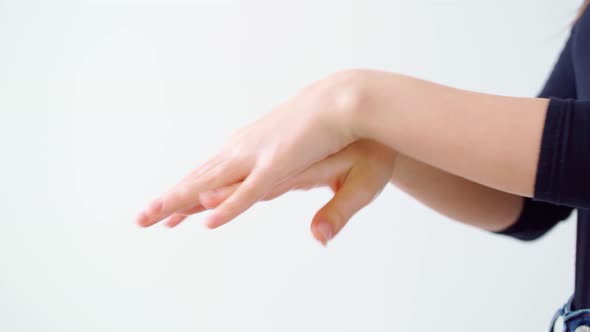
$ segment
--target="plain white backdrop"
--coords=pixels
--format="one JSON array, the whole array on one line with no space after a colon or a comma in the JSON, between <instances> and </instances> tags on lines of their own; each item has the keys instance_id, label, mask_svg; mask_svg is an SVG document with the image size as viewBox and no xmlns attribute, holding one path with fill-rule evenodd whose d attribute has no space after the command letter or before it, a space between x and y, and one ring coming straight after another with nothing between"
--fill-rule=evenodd
<instances>
[{"instance_id":1,"label":"plain white backdrop","mask_svg":"<svg viewBox=\"0 0 590 332\"><path fill-rule=\"evenodd\" d=\"M567 37L580 0L535 0L313 1L309 0L55 1L0 0L0 196L3 216L0 220L0 331L460 331L545 331L556 308L566 301L573 289L575 222L572 217L538 241L526 243L456 223L430 210L390 185L371 205L358 213L326 250L312 238L309 226L312 216L331 197L328 189L289 193L273 201L258 204L223 228L207 231L199 214L172 231L160 225L142 230L133 221L138 210L216 152L233 130L255 119L309 83L340 69L361 67L397 71L461 88L507 95L532 96L538 93Z\"/></svg>"}]
</instances>

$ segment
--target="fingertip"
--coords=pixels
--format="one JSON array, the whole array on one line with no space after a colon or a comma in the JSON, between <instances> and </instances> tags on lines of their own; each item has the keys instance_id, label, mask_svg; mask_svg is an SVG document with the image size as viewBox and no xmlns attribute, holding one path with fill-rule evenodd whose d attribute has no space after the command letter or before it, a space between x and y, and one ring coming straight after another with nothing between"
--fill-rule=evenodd
<instances>
[{"instance_id":1,"label":"fingertip","mask_svg":"<svg viewBox=\"0 0 590 332\"><path fill-rule=\"evenodd\" d=\"M147 208L139 213L136 219L137 224L142 227L148 227L155 224L154 217L161 213L163 202L161 199L156 199L149 204Z\"/></svg>"},{"instance_id":2,"label":"fingertip","mask_svg":"<svg viewBox=\"0 0 590 332\"><path fill-rule=\"evenodd\" d=\"M212 230L218 227L220 225L217 225L207 221L204 222L204 227L210 230Z\"/></svg>"},{"instance_id":3,"label":"fingertip","mask_svg":"<svg viewBox=\"0 0 590 332\"><path fill-rule=\"evenodd\" d=\"M175 227L185 220L187 217L188 216L176 214L172 216L168 218L168 219L165 223L166 226L170 228L174 228Z\"/></svg>"},{"instance_id":4,"label":"fingertip","mask_svg":"<svg viewBox=\"0 0 590 332\"><path fill-rule=\"evenodd\" d=\"M207 228L209 229L213 229L217 228L225 223L222 219L221 217L216 214L212 214L208 216L204 223Z\"/></svg>"},{"instance_id":5,"label":"fingertip","mask_svg":"<svg viewBox=\"0 0 590 332\"><path fill-rule=\"evenodd\" d=\"M320 220L312 222L311 228L313 235L316 239L318 241L325 247L327 247L328 242L333 238L334 234L333 226L329 222L325 220Z\"/></svg>"},{"instance_id":6,"label":"fingertip","mask_svg":"<svg viewBox=\"0 0 590 332\"><path fill-rule=\"evenodd\" d=\"M143 211L136 216L136 224L139 226L144 228L148 226L148 218L145 212Z\"/></svg>"},{"instance_id":7,"label":"fingertip","mask_svg":"<svg viewBox=\"0 0 590 332\"><path fill-rule=\"evenodd\" d=\"M204 224L207 229L214 229L218 227L220 225L218 225L214 223L209 221L205 221Z\"/></svg>"},{"instance_id":8,"label":"fingertip","mask_svg":"<svg viewBox=\"0 0 590 332\"><path fill-rule=\"evenodd\" d=\"M321 237L314 233L313 235L316 241L320 242L318 243L321 244L324 248L328 248L327 247L328 242L326 241Z\"/></svg>"}]
</instances>

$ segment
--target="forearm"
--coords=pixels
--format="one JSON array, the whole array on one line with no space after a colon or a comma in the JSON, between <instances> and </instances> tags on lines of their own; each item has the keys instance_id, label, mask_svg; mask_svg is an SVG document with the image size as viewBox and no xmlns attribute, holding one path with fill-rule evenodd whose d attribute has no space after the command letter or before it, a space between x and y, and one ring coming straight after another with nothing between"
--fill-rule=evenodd
<instances>
[{"instance_id":1,"label":"forearm","mask_svg":"<svg viewBox=\"0 0 590 332\"><path fill-rule=\"evenodd\" d=\"M394 170L390 182L425 205L446 216L457 221L477 227L492 231L497 231L505 229L516 221L521 211L523 204L523 197L490 188L444 171L421 162L399 153L396 158Z\"/></svg>"},{"instance_id":2,"label":"forearm","mask_svg":"<svg viewBox=\"0 0 590 332\"><path fill-rule=\"evenodd\" d=\"M356 135L361 138L370 138L387 145L405 155L453 174L483 185L514 194L532 197L541 138L548 100L539 98L523 98L499 96L462 90L398 74L367 70L358 75L356 81L363 93L354 117Z\"/></svg>"}]
</instances>

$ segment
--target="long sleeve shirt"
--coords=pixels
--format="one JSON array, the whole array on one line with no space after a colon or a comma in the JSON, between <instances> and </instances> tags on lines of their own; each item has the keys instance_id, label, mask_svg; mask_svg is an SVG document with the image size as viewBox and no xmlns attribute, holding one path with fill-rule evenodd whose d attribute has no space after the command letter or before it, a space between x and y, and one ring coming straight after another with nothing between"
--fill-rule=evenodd
<instances>
[{"instance_id":1,"label":"long sleeve shirt","mask_svg":"<svg viewBox=\"0 0 590 332\"><path fill-rule=\"evenodd\" d=\"M590 308L590 14L587 10L571 29L567 41L560 54L551 73L538 97L550 98L543 130L533 197L525 197L521 213L517 221L508 228L497 233L515 237L522 240L533 240L539 238L559 222L569 217L573 210L577 208L577 231L575 289L573 303L574 309Z\"/></svg>"}]
</instances>

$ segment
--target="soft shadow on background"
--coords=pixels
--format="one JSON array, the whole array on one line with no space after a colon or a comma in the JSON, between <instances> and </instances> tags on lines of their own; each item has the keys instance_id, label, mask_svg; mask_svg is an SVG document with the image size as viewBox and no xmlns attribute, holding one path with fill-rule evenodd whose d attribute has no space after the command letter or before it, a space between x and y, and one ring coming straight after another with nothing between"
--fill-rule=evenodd
<instances>
[{"instance_id":1,"label":"soft shadow on background","mask_svg":"<svg viewBox=\"0 0 590 332\"><path fill-rule=\"evenodd\" d=\"M173 1L114 1L102 2L0 1L0 198L3 206L0 222L0 331L425 331L545 331L556 308L568 298L573 288L574 220L562 223L539 242L523 243L459 224L427 209L390 185L374 203L357 214L326 250L312 238L309 227L313 214L331 197L328 189L289 193L271 202L259 203L231 223L216 230L203 228L201 214L172 231L162 226L142 230L134 224L135 214L149 201L214 154L231 132L256 118L313 81L340 69L358 67L396 71L458 87L507 95L532 96L539 91L564 42L580 1L537 0L323 1L257 1L243 0Z\"/></svg>"}]
</instances>

